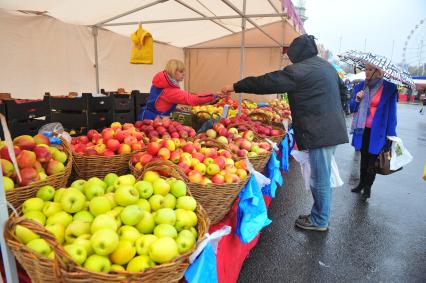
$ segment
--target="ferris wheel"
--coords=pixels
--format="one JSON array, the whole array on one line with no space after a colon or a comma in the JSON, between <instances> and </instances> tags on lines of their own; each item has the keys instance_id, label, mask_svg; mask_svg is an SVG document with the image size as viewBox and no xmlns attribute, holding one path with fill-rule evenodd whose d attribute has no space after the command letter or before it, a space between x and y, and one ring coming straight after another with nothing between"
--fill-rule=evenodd
<instances>
[{"instance_id":1,"label":"ferris wheel","mask_svg":"<svg viewBox=\"0 0 426 283\"><path fill-rule=\"evenodd\" d=\"M414 67L416 71L417 75L425 75L426 73L425 67L426 61L426 18L423 19L411 30L406 39L403 49L402 57L404 66L408 68L409 67Z\"/></svg>"}]
</instances>

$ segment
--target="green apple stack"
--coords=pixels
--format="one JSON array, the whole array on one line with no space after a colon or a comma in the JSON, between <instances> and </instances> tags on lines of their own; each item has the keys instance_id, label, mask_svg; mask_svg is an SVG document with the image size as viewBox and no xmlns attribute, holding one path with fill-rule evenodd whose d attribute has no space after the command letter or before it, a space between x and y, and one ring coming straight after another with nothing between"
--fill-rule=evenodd
<instances>
[{"instance_id":1,"label":"green apple stack","mask_svg":"<svg viewBox=\"0 0 426 283\"><path fill-rule=\"evenodd\" d=\"M113 173L107 174L103 180L96 177L85 180L75 180L69 188L61 188L57 190L49 186L39 188L36 197L24 201L22 208L23 216L39 223L52 233L65 250L75 262L91 271L98 272L120 271L140 272L147 268L172 261L176 257L189 251L194 247L197 237L196 227L198 220L195 211L197 203L193 197L187 195L187 187L185 182L173 178L163 179L156 171L147 171L140 182L132 175L117 176ZM54 253L46 241L27 228L17 225L15 232L18 239L29 248L49 258L54 258Z\"/></svg>"}]
</instances>

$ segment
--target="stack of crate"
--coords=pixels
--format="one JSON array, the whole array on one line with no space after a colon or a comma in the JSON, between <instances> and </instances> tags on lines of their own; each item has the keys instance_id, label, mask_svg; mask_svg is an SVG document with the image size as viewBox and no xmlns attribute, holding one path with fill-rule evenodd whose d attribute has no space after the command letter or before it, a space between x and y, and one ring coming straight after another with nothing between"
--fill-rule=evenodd
<instances>
[{"instance_id":1,"label":"stack of crate","mask_svg":"<svg viewBox=\"0 0 426 283\"><path fill-rule=\"evenodd\" d=\"M113 121L116 122L120 122L121 124L128 123L134 123L135 121L135 109L134 96L131 94L125 94L112 93L108 94L112 97L113 103Z\"/></svg>"},{"instance_id":2,"label":"stack of crate","mask_svg":"<svg viewBox=\"0 0 426 283\"><path fill-rule=\"evenodd\" d=\"M99 95L93 95L90 93L83 93L82 96L70 98L71 97L58 97L50 96L50 100L51 118L53 122L60 122L66 130L71 132L75 135L81 135L86 133L90 129L95 129L99 130L110 125L113 119L113 102L111 96Z\"/></svg>"},{"instance_id":3,"label":"stack of crate","mask_svg":"<svg viewBox=\"0 0 426 283\"><path fill-rule=\"evenodd\" d=\"M45 97L41 100L15 99L4 99L1 108L5 111L9 129L12 137L13 138L20 135L36 135L40 127L50 122L50 118L49 103L48 97Z\"/></svg>"},{"instance_id":4,"label":"stack of crate","mask_svg":"<svg viewBox=\"0 0 426 283\"><path fill-rule=\"evenodd\" d=\"M131 93L134 98L135 104L135 109L134 107L135 113L135 120L138 120L138 115L142 108L145 107L149 96L149 93L141 93L137 90L133 90Z\"/></svg>"}]
</instances>

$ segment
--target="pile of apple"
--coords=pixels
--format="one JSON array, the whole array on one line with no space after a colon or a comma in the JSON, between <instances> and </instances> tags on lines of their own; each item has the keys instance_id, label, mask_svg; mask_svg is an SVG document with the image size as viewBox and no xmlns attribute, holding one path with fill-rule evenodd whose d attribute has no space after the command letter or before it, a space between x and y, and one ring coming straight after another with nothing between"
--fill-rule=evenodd
<instances>
[{"instance_id":1,"label":"pile of apple","mask_svg":"<svg viewBox=\"0 0 426 283\"><path fill-rule=\"evenodd\" d=\"M56 147L50 146L50 141L46 136L39 134L33 137L28 135L17 136L13 141L13 149L16 157L18 168L14 168L7 147L3 141L1 147L0 152L4 186L5 191L8 191L14 188L16 183L19 186L25 186L38 181L46 179L47 177L65 171L65 163L67 160L67 155L63 150L62 146ZM19 182L16 171L19 170L22 180Z\"/></svg>"},{"instance_id":2,"label":"pile of apple","mask_svg":"<svg viewBox=\"0 0 426 283\"><path fill-rule=\"evenodd\" d=\"M147 137L149 137L150 141L155 141L159 139L182 138L194 137L196 135L196 131L192 127L185 126L178 122L172 120L168 117L162 117L164 118L158 117L153 120L135 121L135 127L142 132L146 134Z\"/></svg>"},{"instance_id":3,"label":"pile of apple","mask_svg":"<svg viewBox=\"0 0 426 283\"><path fill-rule=\"evenodd\" d=\"M270 107L273 112L277 114L280 118L273 119L274 122L278 122L282 121L283 118L290 118L291 116L291 112L290 107L287 101L283 100L275 99L271 101L270 100L269 105ZM266 109L266 112L270 110L268 109Z\"/></svg>"},{"instance_id":4,"label":"pile of apple","mask_svg":"<svg viewBox=\"0 0 426 283\"><path fill-rule=\"evenodd\" d=\"M232 159L232 154L228 150L206 147L202 145L198 140L194 142L176 139L170 139L166 140L160 140L156 142L152 142L147 145L146 151L134 154L131 159L132 163L136 170L140 171L145 165L152 161L159 160L169 160L178 165L187 176L190 182L201 184L220 184L229 183L227 184L237 183L246 178L248 174L245 161L241 160L236 162Z\"/></svg>"},{"instance_id":5,"label":"pile of apple","mask_svg":"<svg viewBox=\"0 0 426 283\"><path fill-rule=\"evenodd\" d=\"M242 114L237 117L227 118L222 119L220 122L222 124L226 127L228 127L232 124L234 125L238 125L238 129L241 131L247 131L251 127L255 133L260 135L262 136L273 137L278 136L282 134L282 131L274 128L268 125L263 124L261 121L253 121L249 116L245 114ZM245 124L249 124L248 128Z\"/></svg>"},{"instance_id":6,"label":"pile of apple","mask_svg":"<svg viewBox=\"0 0 426 283\"><path fill-rule=\"evenodd\" d=\"M200 134L199 136L202 140L205 136L211 139L214 139L220 143L227 144L230 150L234 153L239 157L250 157L248 158L256 157L260 154L264 154L271 151L271 145L267 142L258 142L254 141L254 134L252 130L246 130L242 131L234 127L228 129L221 123L214 124L212 129L207 130L206 133Z\"/></svg>"},{"instance_id":7,"label":"pile of apple","mask_svg":"<svg viewBox=\"0 0 426 283\"><path fill-rule=\"evenodd\" d=\"M111 172L102 180L96 177L86 180L75 180L70 187L56 190L50 186L45 186L39 189L36 196L25 201L22 207L23 217L38 222L54 235L56 239L74 261L90 271L99 272L119 271L140 272L147 268L171 261L178 256L191 250L196 242L198 232L195 228L199 220L194 212L197 204L194 198L187 195L187 188L184 182L173 178L162 179L156 171L146 171L142 181L136 181L133 175L118 176ZM46 241L24 226L16 225L15 236L29 248L49 258L54 258L54 253Z\"/></svg>"},{"instance_id":8,"label":"pile of apple","mask_svg":"<svg viewBox=\"0 0 426 283\"><path fill-rule=\"evenodd\" d=\"M142 150L145 146L144 141L144 134L139 131L132 123L125 123L122 125L118 122L113 122L109 128L104 128L100 133L96 130L92 129L88 131L86 135L72 138L71 147L72 151L78 154L92 156L90 155L109 156L120 155Z\"/></svg>"}]
</instances>

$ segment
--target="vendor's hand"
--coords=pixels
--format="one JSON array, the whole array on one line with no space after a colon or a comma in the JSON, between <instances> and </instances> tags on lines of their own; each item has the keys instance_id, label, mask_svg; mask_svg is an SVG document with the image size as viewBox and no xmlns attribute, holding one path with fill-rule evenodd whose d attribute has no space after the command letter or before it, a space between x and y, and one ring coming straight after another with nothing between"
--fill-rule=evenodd
<instances>
[{"instance_id":1,"label":"vendor's hand","mask_svg":"<svg viewBox=\"0 0 426 283\"><path fill-rule=\"evenodd\" d=\"M229 96L231 94L229 93L225 93L225 94L221 92L217 92L216 95L217 97L221 98L225 98Z\"/></svg>"},{"instance_id":2,"label":"vendor's hand","mask_svg":"<svg viewBox=\"0 0 426 283\"><path fill-rule=\"evenodd\" d=\"M360 90L362 91L359 91L356 95L356 102L360 102L364 96L364 91Z\"/></svg>"},{"instance_id":3,"label":"vendor's hand","mask_svg":"<svg viewBox=\"0 0 426 283\"><path fill-rule=\"evenodd\" d=\"M221 89L222 94L225 95L229 96L232 91L233 93L234 89L232 85L227 85L225 86Z\"/></svg>"}]
</instances>

